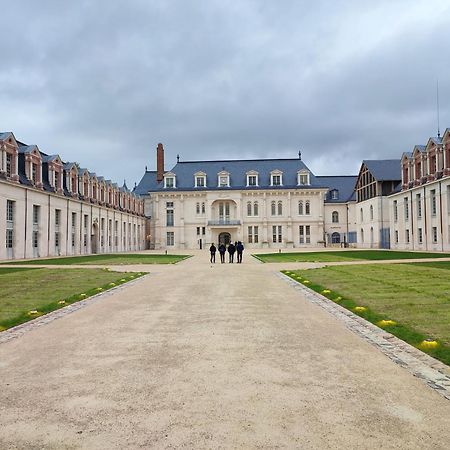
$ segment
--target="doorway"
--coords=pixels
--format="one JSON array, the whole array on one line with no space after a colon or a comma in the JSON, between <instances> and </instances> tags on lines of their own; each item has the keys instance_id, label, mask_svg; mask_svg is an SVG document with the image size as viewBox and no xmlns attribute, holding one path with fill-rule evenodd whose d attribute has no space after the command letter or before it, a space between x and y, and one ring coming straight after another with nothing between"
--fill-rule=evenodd
<instances>
[{"instance_id":1,"label":"doorway","mask_svg":"<svg viewBox=\"0 0 450 450\"><path fill-rule=\"evenodd\" d=\"M219 234L219 245L224 244L226 247L231 241L231 237L230 233L226 232L223 232Z\"/></svg>"}]
</instances>

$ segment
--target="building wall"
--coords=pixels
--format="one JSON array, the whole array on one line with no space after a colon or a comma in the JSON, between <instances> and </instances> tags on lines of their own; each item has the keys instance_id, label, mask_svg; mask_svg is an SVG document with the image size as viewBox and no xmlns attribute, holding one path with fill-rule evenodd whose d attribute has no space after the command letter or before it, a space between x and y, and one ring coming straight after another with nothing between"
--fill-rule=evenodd
<instances>
[{"instance_id":1,"label":"building wall","mask_svg":"<svg viewBox=\"0 0 450 450\"><path fill-rule=\"evenodd\" d=\"M153 210L152 222L154 225L152 239L152 244L156 248L181 248L194 249L200 247L200 239L203 246L218 242L220 233L230 233L232 241L242 240L248 248L280 248L319 247L324 245L324 197L326 189L296 190L220 191L153 193L146 198L145 211ZM229 203L229 222L220 224L220 202ZM258 227L258 242L249 242L249 227ZM173 204L173 226L167 226L168 204ZM273 237L273 226L281 227L281 242L278 242L278 227L275 243ZM167 242L167 233L173 233L174 239L173 245ZM299 201L303 201L304 214L299 214ZM303 242L300 242L300 226L304 227ZM252 215L248 214L247 205L249 201L252 205ZM310 214L306 214L306 201L310 203ZM254 202L258 202L258 213L254 214ZM310 226L309 243L306 234L306 226ZM272 215L272 201L276 206L276 213ZM282 203L282 212L278 214L278 202ZM201 205L204 204L204 213Z\"/></svg>"},{"instance_id":2,"label":"building wall","mask_svg":"<svg viewBox=\"0 0 450 450\"><path fill-rule=\"evenodd\" d=\"M389 210L389 201L387 197L383 196L377 196L361 202L357 203L355 212L357 236L357 246L360 248L388 248L388 231L390 223Z\"/></svg>"},{"instance_id":3,"label":"building wall","mask_svg":"<svg viewBox=\"0 0 450 450\"><path fill-rule=\"evenodd\" d=\"M88 254L95 252L100 253L142 250L145 248L145 217L55 194L46 192L14 183L0 180L0 232L3 242L0 246L0 260L40 257ZM7 221L7 200L13 201L13 249L7 249L6 242L7 228L11 226ZM33 224L33 205L39 206L39 219L37 224ZM37 232L37 249L33 245L33 232ZM59 210L59 227L56 223L56 210ZM75 227L72 229L72 212L75 216ZM117 246L114 227L117 220ZM86 215L87 227L83 227ZM72 246L72 234L74 234L74 246ZM84 237L86 233L86 247L84 243Z\"/></svg>"},{"instance_id":4,"label":"building wall","mask_svg":"<svg viewBox=\"0 0 450 450\"><path fill-rule=\"evenodd\" d=\"M327 246L336 246L340 247L344 242L348 243L352 241L351 234L356 232L355 210L355 202L341 203L325 203L324 207L326 239ZM333 233L339 233L340 241L339 243L333 243L332 241ZM338 222L333 222L333 213L338 212Z\"/></svg>"},{"instance_id":5,"label":"building wall","mask_svg":"<svg viewBox=\"0 0 450 450\"><path fill-rule=\"evenodd\" d=\"M391 247L398 250L450 251L450 176L441 179L408 189L395 194L389 197L391 240ZM435 198L435 213L433 209L433 190ZM397 215L394 211L395 201L397 206ZM419 194L421 205L418 206Z\"/></svg>"}]
</instances>

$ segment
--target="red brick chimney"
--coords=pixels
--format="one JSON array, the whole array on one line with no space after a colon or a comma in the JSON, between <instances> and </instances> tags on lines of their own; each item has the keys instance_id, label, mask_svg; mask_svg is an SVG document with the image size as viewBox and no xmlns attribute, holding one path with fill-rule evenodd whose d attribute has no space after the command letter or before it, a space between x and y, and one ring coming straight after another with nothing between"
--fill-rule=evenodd
<instances>
[{"instance_id":1,"label":"red brick chimney","mask_svg":"<svg viewBox=\"0 0 450 450\"><path fill-rule=\"evenodd\" d=\"M160 142L157 147L157 182L159 182L163 180L164 168L164 150L163 146Z\"/></svg>"}]
</instances>

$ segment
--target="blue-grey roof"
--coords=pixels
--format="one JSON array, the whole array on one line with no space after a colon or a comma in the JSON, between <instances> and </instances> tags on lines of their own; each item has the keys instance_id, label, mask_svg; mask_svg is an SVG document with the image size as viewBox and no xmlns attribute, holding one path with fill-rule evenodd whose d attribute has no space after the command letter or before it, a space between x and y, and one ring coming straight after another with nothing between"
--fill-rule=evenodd
<instances>
[{"instance_id":1,"label":"blue-grey roof","mask_svg":"<svg viewBox=\"0 0 450 450\"><path fill-rule=\"evenodd\" d=\"M316 178L320 184L329 188L329 191L326 197L326 203L340 203L350 201L355 199L355 193L354 189L357 179L357 175L353 176L316 176ZM333 200L332 195L332 191L337 189L338 193L337 194L338 198Z\"/></svg>"},{"instance_id":2,"label":"blue-grey roof","mask_svg":"<svg viewBox=\"0 0 450 450\"><path fill-rule=\"evenodd\" d=\"M39 151L38 147L35 145L19 145L18 149L19 153L30 153L34 150L38 150Z\"/></svg>"},{"instance_id":3,"label":"blue-grey roof","mask_svg":"<svg viewBox=\"0 0 450 450\"><path fill-rule=\"evenodd\" d=\"M442 137L438 136L439 137L430 137L429 140L430 140L437 145L440 145L442 142Z\"/></svg>"},{"instance_id":4,"label":"blue-grey roof","mask_svg":"<svg viewBox=\"0 0 450 450\"><path fill-rule=\"evenodd\" d=\"M138 184L134 189L133 192L138 195L146 195L149 191L153 191L157 189L156 188L158 184L156 181L157 173L156 171L146 171Z\"/></svg>"},{"instance_id":5,"label":"blue-grey roof","mask_svg":"<svg viewBox=\"0 0 450 450\"><path fill-rule=\"evenodd\" d=\"M52 161L59 157L58 155L43 155L42 153L43 157L42 155L42 160L43 162L47 162Z\"/></svg>"},{"instance_id":6,"label":"blue-grey roof","mask_svg":"<svg viewBox=\"0 0 450 450\"><path fill-rule=\"evenodd\" d=\"M0 132L0 140L4 140L8 138L12 135L12 132Z\"/></svg>"},{"instance_id":7,"label":"blue-grey roof","mask_svg":"<svg viewBox=\"0 0 450 450\"><path fill-rule=\"evenodd\" d=\"M234 160L179 162L169 171L176 175L176 188L173 190L219 190L293 188L303 188L297 184L297 172L302 169L310 171L301 159L260 159L258 160ZM137 188L141 192L165 190L162 183L150 185L150 183L156 183L152 177L144 175ZM279 187L270 186L271 171L279 170L283 173L282 180L283 185ZM218 173L223 171L228 172L230 179L230 188L218 187ZM246 173L252 171L256 171L259 175L258 179L259 183L258 187L247 187L247 178ZM194 175L198 172L202 172L206 174L206 188L195 188L195 182ZM317 183L315 175L310 172L310 185L304 188L315 187L322 187Z\"/></svg>"},{"instance_id":8,"label":"blue-grey roof","mask_svg":"<svg viewBox=\"0 0 450 450\"><path fill-rule=\"evenodd\" d=\"M387 159L385 160L363 160L363 164L365 164L370 172L377 181L384 181L401 180L401 159Z\"/></svg>"}]
</instances>

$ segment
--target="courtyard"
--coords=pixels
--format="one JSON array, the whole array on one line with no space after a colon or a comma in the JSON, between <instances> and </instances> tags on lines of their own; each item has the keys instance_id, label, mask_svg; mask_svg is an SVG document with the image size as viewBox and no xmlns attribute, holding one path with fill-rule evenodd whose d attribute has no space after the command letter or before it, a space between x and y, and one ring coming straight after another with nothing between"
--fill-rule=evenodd
<instances>
[{"instance_id":1,"label":"courtyard","mask_svg":"<svg viewBox=\"0 0 450 450\"><path fill-rule=\"evenodd\" d=\"M150 274L102 297L85 307L0 344L0 448L359 448L445 448L450 440L450 401L349 329L346 324L313 303L280 276L281 269L295 270L324 264L313 263L262 264L247 253L242 264L209 264L207 252L194 252L193 257L174 264L107 266L112 270L149 272ZM52 271L67 270L54 265Z\"/></svg>"}]
</instances>

